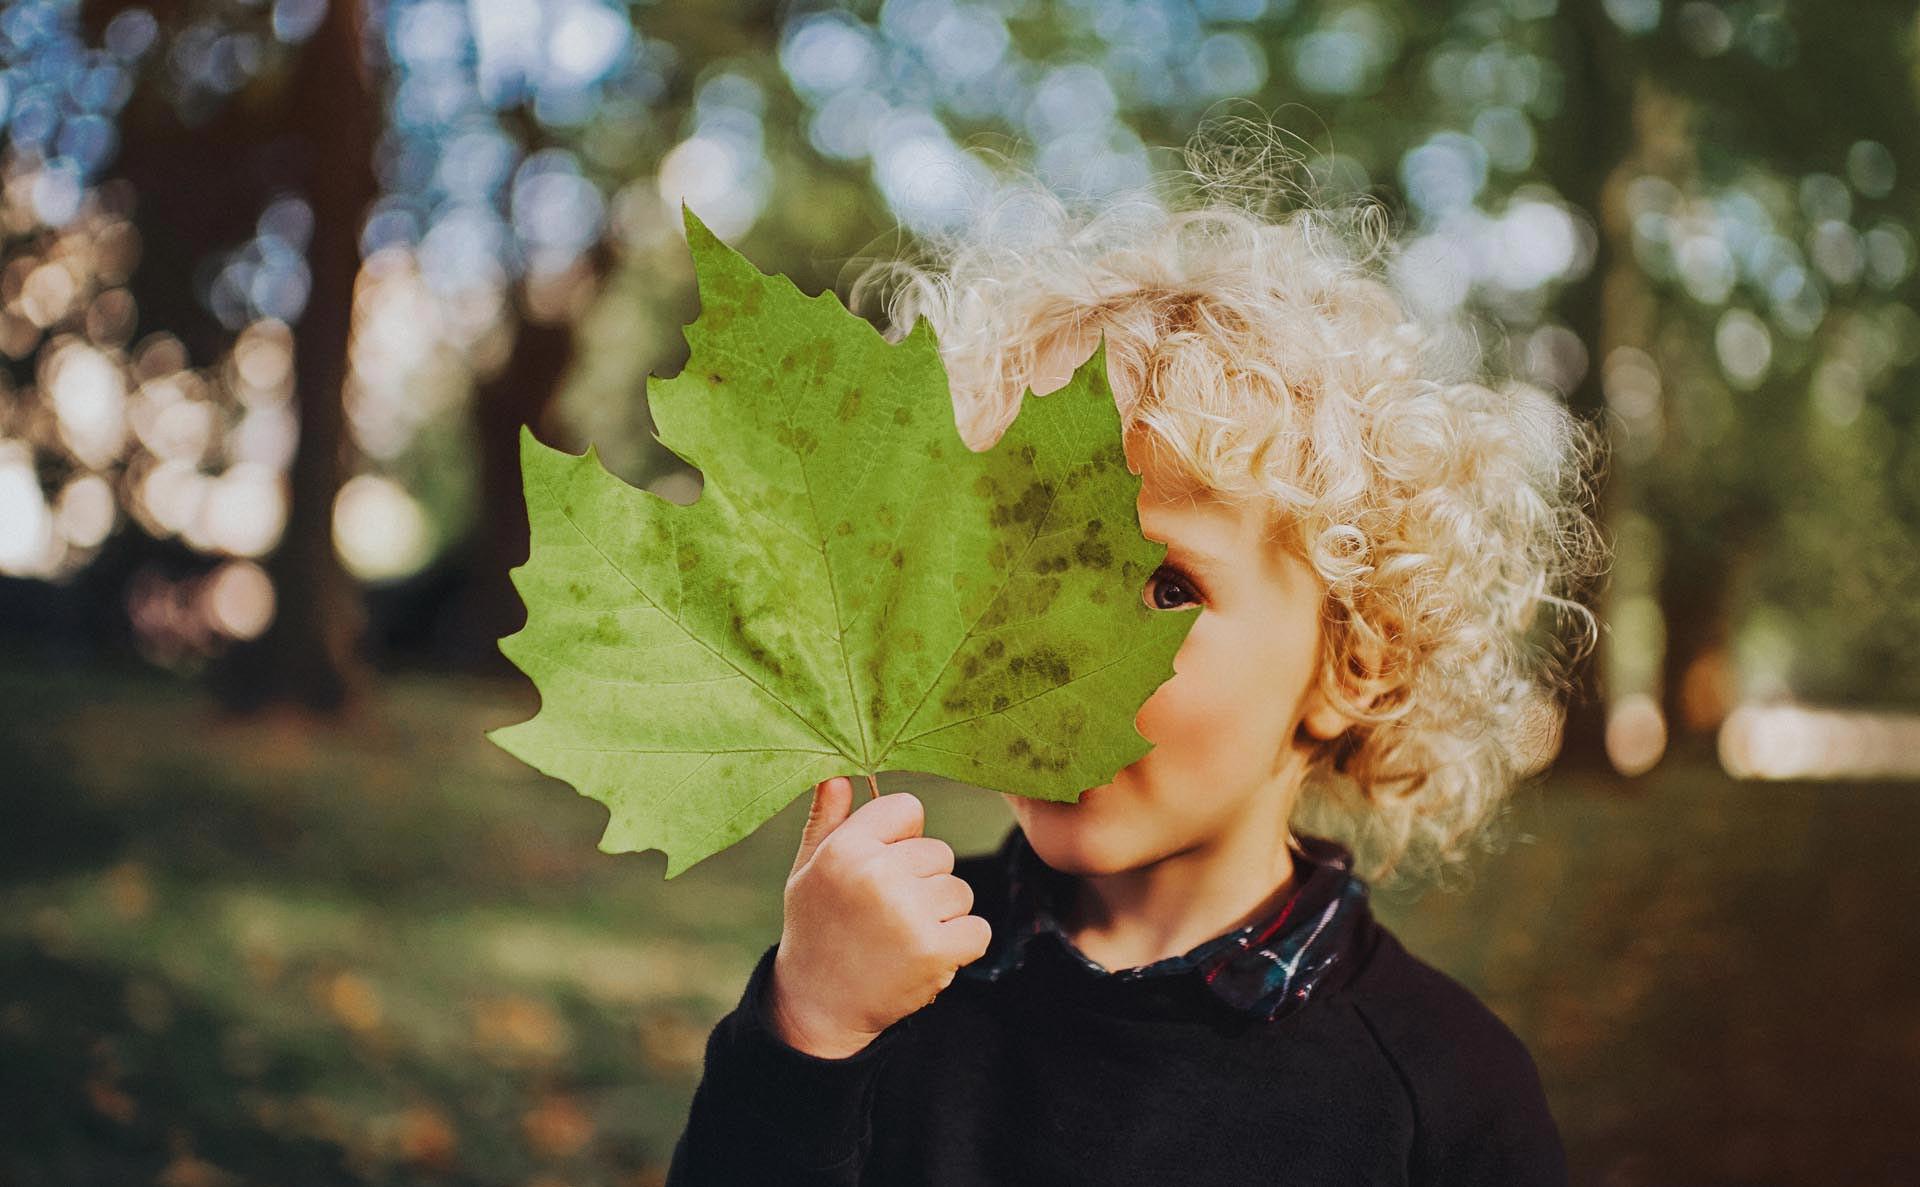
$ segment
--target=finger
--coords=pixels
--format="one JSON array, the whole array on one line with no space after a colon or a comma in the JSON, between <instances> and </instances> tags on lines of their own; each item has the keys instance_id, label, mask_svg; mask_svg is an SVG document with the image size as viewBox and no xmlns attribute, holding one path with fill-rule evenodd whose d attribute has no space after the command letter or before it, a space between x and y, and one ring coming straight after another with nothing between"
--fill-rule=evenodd
<instances>
[{"instance_id":1,"label":"finger","mask_svg":"<svg viewBox=\"0 0 1920 1187\"><path fill-rule=\"evenodd\" d=\"M916 876L924 877L953 873L956 860L952 847L945 841L934 837L916 836L892 843L886 850L890 860L897 862L900 868Z\"/></svg>"},{"instance_id":2,"label":"finger","mask_svg":"<svg viewBox=\"0 0 1920 1187\"><path fill-rule=\"evenodd\" d=\"M974 893L969 883L950 874L926 879L921 883L921 891L926 896L924 900L934 909L936 921L942 922L966 915L971 911L974 900Z\"/></svg>"},{"instance_id":3,"label":"finger","mask_svg":"<svg viewBox=\"0 0 1920 1187\"><path fill-rule=\"evenodd\" d=\"M792 869L796 871L805 866L821 843L849 817L853 796L851 780L843 775L825 780L815 785L812 800Z\"/></svg>"},{"instance_id":4,"label":"finger","mask_svg":"<svg viewBox=\"0 0 1920 1187\"><path fill-rule=\"evenodd\" d=\"M982 915L966 914L936 924L937 943L941 952L957 966L969 964L983 956L991 945L992 926Z\"/></svg>"},{"instance_id":5,"label":"finger","mask_svg":"<svg viewBox=\"0 0 1920 1187\"><path fill-rule=\"evenodd\" d=\"M924 827L924 804L910 792L894 792L871 799L854 811L846 826L869 839L884 843L889 843L920 835Z\"/></svg>"}]
</instances>

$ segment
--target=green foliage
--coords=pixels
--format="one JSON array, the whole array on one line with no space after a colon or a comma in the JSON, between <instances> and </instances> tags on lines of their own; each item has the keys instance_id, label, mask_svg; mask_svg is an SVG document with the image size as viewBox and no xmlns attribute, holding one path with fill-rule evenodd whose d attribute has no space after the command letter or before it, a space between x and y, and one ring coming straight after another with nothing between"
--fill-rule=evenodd
<instances>
[{"instance_id":1,"label":"green foliage","mask_svg":"<svg viewBox=\"0 0 1920 1187\"><path fill-rule=\"evenodd\" d=\"M1151 748L1132 725L1137 709L1172 672L1172 659L1197 616L1152 610L1138 592L1165 552L1138 529L1139 477L1128 468L1101 347L1063 390L1031 399L992 449L975 453L960 438L933 333L923 320L897 345L845 309L830 291L809 299L784 277L764 275L685 212L702 310L686 331L691 357L679 376L649 381L651 409L663 444L705 473L703 497L684 507L628 485L603 468L593 448L576 457L521 438L532 550L512 576L528 608L528 624L500 647L539 687L543 705L534 718L487 734L506 751L610 807L605 851L664 850L669 878L740 839L823 778L906 769L1040 799L1073 802Z\"/></svg>"}]
</instances>

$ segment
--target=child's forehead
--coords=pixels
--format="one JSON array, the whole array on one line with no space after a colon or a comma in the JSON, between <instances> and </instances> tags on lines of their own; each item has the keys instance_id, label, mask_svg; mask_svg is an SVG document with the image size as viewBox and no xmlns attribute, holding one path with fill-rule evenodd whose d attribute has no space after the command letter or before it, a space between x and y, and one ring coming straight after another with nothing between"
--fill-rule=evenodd
<instances>
[{"instance_id":1,"label":"child's forehead","mask_svg":"<svg viewBox=\"0 0 1920 1187\"><path fill-rule=\"evenodd\" d=\"M1142 477L1142 504L1187 505L1228 505L1231 501L1170 453L1163 442L1149 431L1134 428L1125 435L1124 444L1129 467Z\"/></svg>"},{"instance_id":2,"label":"child's forehead","mask_svg":"<svg viewBox=\"0 0 1920 1187\"><path fill-rule=\"evenodd\" d=\"M1222 539L1229 535L1244 542L1263 541L1263 552L1275 547L1288 552L1298 550L1298 520L1285 509L1265 500L1219 490L1173 456L1162 442L1144 430L1129 429L1125 444L1130 466L1142 475L1138 506L1142 527L1156 538L1169 540L1194 539Z\"/></svg>"}]
</instances>

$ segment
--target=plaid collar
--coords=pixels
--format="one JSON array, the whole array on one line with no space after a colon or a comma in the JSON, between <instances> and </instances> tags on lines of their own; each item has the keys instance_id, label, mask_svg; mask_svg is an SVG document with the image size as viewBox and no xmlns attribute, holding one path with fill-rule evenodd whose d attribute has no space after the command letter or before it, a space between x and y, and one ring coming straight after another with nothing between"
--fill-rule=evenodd
<instances>
[{"instance_id":1,"label":"plaid collar","mask_svg":"<svg viewBox=\"0 0 1920 1187\"><path fill-rule=\"evenodd\" d=\"M1200 976L1219 998L1233 1008L1270 1022L1303 1006L1332 971L1350 961L1353 945L1348 943L1368 909L1368 886L1353 870L1353 855L1347 847L1329 838L1295 834L1306 856L1295 853L1296 892L1270 916L1204 942L1186 953L1114 973L1083 954L1065 934L1058 917L1074 878L1052 869L1035 852L1016 823L994 857L1005 878L1005 912L996 923L989 953L959 970L962 975L994 982L1024 964L1029 944L1050 935L1069 956L1094 973L1124 981L1191 973Z\"/></svg>"}]
</instances>

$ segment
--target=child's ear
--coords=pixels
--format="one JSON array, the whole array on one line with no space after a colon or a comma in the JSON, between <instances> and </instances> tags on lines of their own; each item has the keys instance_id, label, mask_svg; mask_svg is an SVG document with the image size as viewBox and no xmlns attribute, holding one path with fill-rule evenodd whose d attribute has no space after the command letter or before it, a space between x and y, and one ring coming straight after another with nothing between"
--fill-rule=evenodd
<instances>
[{"instance_id":1,"label":"child's ear","mask_svg":"<svg viewBox=\"0 0 1920 1187\"><path fill-rule=\"evenodd\" d=\"M1339 679L1342 690L1349 702L1369 711L1395 682L1383 674L1384 664L1383 648L1377 639L1358 643L1346 662L1342 663ZM1307 692L1302 709L1301 727L1312 737L1321 741L1333 741L1354 724L1354 718L1326 694L1323 682L1317 678Z\"/></svg>"}]
</instances>

